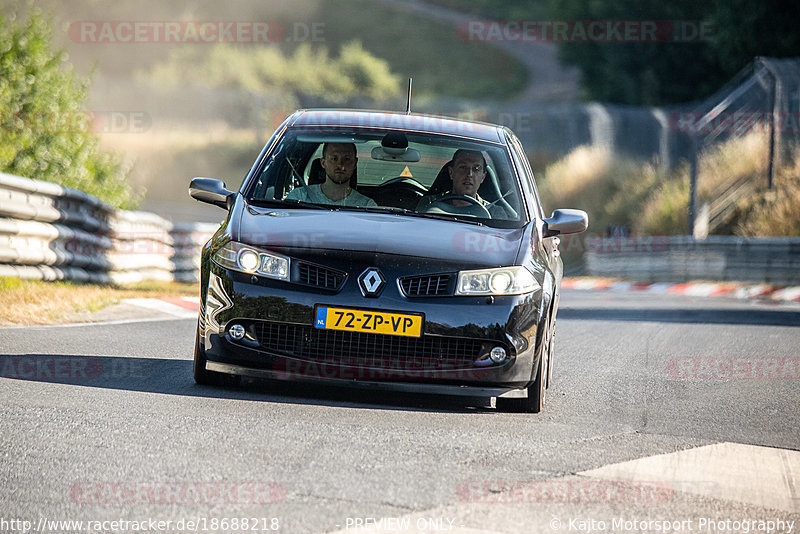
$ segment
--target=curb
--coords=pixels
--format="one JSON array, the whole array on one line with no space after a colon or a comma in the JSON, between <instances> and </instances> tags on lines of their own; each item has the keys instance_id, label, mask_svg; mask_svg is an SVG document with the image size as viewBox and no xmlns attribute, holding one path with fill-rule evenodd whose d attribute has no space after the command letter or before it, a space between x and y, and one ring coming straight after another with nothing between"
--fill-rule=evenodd
<instances>
[{"instance_id":1,"label":"curb","mask_svg":"<svg viewBox=\"0 0 800 534\"><path fill-rule=\"evenodd\" d=\"M680 283L646 283L597 278L563 278L561 287L565 289L588 290L634 291L664 294L671 294L704 297L718 297L723 296L741 299L755 299L784 302L800 302L800 286L786 287L780 287L763 284L751 284L732 282L702 282Z\"/></svg>"},{"instance_id":2,"label":"curb","mask_svg":"<svg viewBox=\"0 0 800 534\"><path fill-rule=\"evenodd\" d=\"M196 318L199 308L199 297L163 297L161 298L134 298L122 300L124 302L139 307L177 317L184 318Z\"/></svg>"}]
</instances>

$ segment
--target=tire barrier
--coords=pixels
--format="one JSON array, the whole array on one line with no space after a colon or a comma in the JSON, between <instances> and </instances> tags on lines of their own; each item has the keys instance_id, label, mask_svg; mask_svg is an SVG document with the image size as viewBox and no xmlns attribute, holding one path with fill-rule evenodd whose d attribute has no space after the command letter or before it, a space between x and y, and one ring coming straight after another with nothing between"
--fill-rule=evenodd
<instances>
[{"instance_id":1,"label":"tire barrier","mask_svg":"<svg viewBox=\"0 0 800 534\"><path fill-rule=\"evenodd\" d=\"M213 223L173 223L150 212L118 210L83 192L51 183L0 173L0 276L18 277L23 279L58 280L124 285L149 280L191 282L199 280L200 249L218 227Z\"/></svg>"}]
</instances>

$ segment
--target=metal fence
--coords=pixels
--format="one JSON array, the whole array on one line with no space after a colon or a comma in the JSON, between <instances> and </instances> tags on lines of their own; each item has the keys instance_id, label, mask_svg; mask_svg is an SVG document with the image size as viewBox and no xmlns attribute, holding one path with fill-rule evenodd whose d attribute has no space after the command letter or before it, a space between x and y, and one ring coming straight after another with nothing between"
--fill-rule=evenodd
<instances>
[{"instance_id":1,"label":"metal fence","mask_svg":"<svg viewBox=\"0 0 800 534\"><path fill-rule=\"evenodd\" d=\"M127 284L148 280L192 282L199 280L200 249L216 229L218 225L202 223L174 223L148 212L117 210L83 192L54 184L0 173L0 276L12 276L25 279L66 280L100 283Z\"/></svg>"},{"instance_id":2,"label":"metal fence","mask_svg":"<svg viewBox=\"0 0 800 534\"><path fill-rule=\"evenodd\" d=\"M753 63L744 69L719 91L688 112L684 110L673 112L673 123L678 131L689 139L692 147L691 153L689 227L695 236L702 237L715 231L731 217L739 201L759 189L773 189L776 168L791 163L794 148L800 143L800 58L786 59L756 58ZM720 184L704 184L700 155L727 141L747 136L762 137L767 165L763 175L754 181L750 176L735 177ZM710 190L700 199L700 192L704 187Z\"/></svg>"},{"instance_id":3,"label":"metal fence","mask_svg":"<svg viewBox=\"0 0 800 534\"><path fill-rule=\"evenodd\" d=\"M481 117L513 128L531 155L547 160L565 155L577 146L586 145L603 147L613 153L636 159L658 162L663 168L672 169L684 162L690 163L689 229L693 237L702 238L721 229L733 216L740 201L760 190L773 188L776 169L792 163L794 152L800 144L800 58L784 59L757 58L717 92L703 101L661 108L643 108L595 103L517 106L505 110L486 108ZM744 174L723 179L710 173L704 178L703 157L729 141L756 135L758 145L767 163L762 175Z\"/></svg>"}]
</instances>

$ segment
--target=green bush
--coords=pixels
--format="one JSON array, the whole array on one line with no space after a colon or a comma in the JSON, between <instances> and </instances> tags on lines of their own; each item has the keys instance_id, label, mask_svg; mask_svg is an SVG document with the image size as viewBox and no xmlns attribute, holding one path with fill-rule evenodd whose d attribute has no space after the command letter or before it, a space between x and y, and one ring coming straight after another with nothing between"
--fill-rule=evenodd
<instances>
[{"instance_id":1,"label":"green bush","mask_svg":"<svg viewBox=\"0 0 800 534\"><path fill-rule=\"evenodd\" d=\"M375 98L383 98L395 96L401 93L401 85L399 77L393 74L385 61L366 52L358 41L352 41L342 47L338 58L330 57L327 48L321 47L314 50L308 43L300 44L290 56L284 55L277 46L254 49L250 47L238 47L225 44L214 45L208 53L195 47L178 48L172 51L168 60L157 64L147 72L139 73L139 78L152 80L156 83L175 86L187 83L242 89L250 91L276 91L317 96L332 102L343 102L351 97L363 95Z\"/></svg>"},{"instance_id":2,"label":"green bush","mask_svg":"<svg viewBox=\"0 0 800 534\"><path fill-rule=\"evenodd\" d=\"M689 182L688 170L683 170L679 179L671 178L660 185L640 208L634 219L633 225L637 232L654 235L688 235L688 227Z\"/></svg>"},{"instance_id":3,"label":"green bush","mask_svg":"<svg viewBox=\"0 0 800 534\"><path fill-rule=\"evenodd\" d=\"M0 19L0 142L0 171L33 179L43 180L82 190L99 198L112 205L125 208L134 207L137 202L128 183L118 155L100 150L98 135L92 131L92 115L84 106L88 89L88 81L78 79L64 52L51 50L52 25L37 11L33 11L27 20L20 22L4 14Z\"/></svg>"}]
</instances>

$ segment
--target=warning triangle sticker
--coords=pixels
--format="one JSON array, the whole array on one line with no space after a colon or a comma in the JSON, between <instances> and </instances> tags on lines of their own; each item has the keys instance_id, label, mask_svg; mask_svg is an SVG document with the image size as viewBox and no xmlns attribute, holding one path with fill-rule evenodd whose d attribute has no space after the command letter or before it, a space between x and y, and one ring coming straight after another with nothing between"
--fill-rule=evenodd
<instances>
[{"instance_id":1,"label":"warning triangle sticker","mask_svg":"<svg viewBox=\"0 0 800 534\"><path fill-rule=\"evenodd\" d=\"M408 166L406 166L400 175L400 176L407 177L413 177L413 176Z\"/></svg>"}]
</instances>

